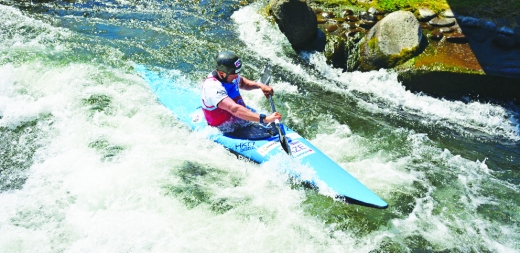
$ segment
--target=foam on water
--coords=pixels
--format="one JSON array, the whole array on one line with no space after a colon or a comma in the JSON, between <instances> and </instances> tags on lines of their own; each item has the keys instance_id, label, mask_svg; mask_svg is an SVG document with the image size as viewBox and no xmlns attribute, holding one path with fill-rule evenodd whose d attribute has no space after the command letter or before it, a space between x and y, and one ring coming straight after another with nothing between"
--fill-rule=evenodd
<instances>
[{"instance_id":1,"label":"foam on water","mask_svg":"<svg viewBox=\"0 0 520 253\"><path fill-rule=\"evenodd\" d=\"M518 245L513 241L518 239L519 227L504 220L494 220L486 209L492 206L509 206L507 213L512 220L518 220L518 216L509 210L518 210L518 205L509 205L510 198L503 198L503 194L495 195L494 187L515 196L519 190L517 186L502 182L494 177L485 163L485 157L480 161L471 161L438 147L425 134L403 129L395 129L391 136L368 140L352 133L348 127L325 117L320 122L319 130L313 143L353 175L389 202L392 215L384 229L371 233L369 237L385 249L392 251L412 248L437 250L456 249L463 251L471 249L503 252L518 252ZM397 116L410 115L423 125L444 127L469 136L476 132L513 141L520 140L520 130L516 113L497 105L474 102L466 103L435 98L409 92L398 82L396 74L383 70L366 73L344 73L327 65L324 56L318 53L300 55L318 71L319 75L304 69L286 52L290 46L277 27L258 14L261 4L253 4L234 13L232 17L237 24L241 39L251 51L293 74L304 82L314 84L338 94L362 94L356 102L372 113ZM285 83L278 91L294 93ZM388 141L399 143L386 148ZM503 230L508 236L501 236Z\"/></svg>"},{"instance_id":2,"label":"foam on water","mask_svg":"<svg viewBox=\"0 0 520 253\"><path fill-rule=\"evenodd\" d=\"M266 58L275 65L286 69L306 82L315 83L321 87L339 94L363 94L356 101L369 111L380 114L396 116L408 115L419 118L421 124L429 126L440 126L470 135L475 131L515 141L520 141L520 125L518 121L519 115L500 106L475 102L465 103L458 101L449 101L412 93L406 90L397 80L397 74L384 70L374 71L369 74L358 72L343 72L328 65L323 53L302 53L302 57L320 73L320 78L302 68L300 64L290 59L291 55L286 52L292 50L289 43L285 37L279 30L276 25L269 22L258 13L259 4L254 4L234 13L232 17L239 27L240 37L248 47L259 55Z\"/></svg>"},{"instance_id":3,"label":"foam on water","mask_svg":"<svg viewBox=\"0 0 520 253\"><path fill-rule=\"evenodd\" d=\"M46 100L51 106L42 111L37 103L26 103L27 111L40 111L54 116L52 141L38 152L39 161L30 168L30 176L21 190L0 193L2 205L0 213L0 248L15 252L51 252L64 250L68 252L103 251L210 251L217 249L224 251L263 251L270 248L278 251L303 249L310 244L306 241L313 238L326 239L323 235L308 235L320 230L321 224L308 219L299 209L299 204L304 196L301 191L291 190L285 177L274 167L278 166L275 161L258 166L237 159L221 147L179 125L171 113L158 103L142 81L136 76L124 74L117 70L82 64L72 64L59 68L47 68L42 64L29 64L19 68L2 66L2 71L11 71L13 87L32 79L31 86L25 87L28 95L10 94L11 99L28 96L37 101ZM177 173L186 161L191 161L208 174L191 175L198 179L185 183L184 187L201 187L207 197L200 199L199 204L187 209L183 199L176 198L183 182ZM110 99L105 108L92 110L92 104L85 104L85 100L95 94L102 94ZM211 211L210 205L217 206L229 205L227 212ZM2 118L4 126L17 124L23 117L16 121ZM20 116L26 113L4 110L1 112ZM47 75L35 78L44 68ZM320 245L315 240L314 248L319 251ZM184 197L195 197L186 192ZM194 243L202 238L205 243Z\"/></svg>"},{"instance_id":4,"label":"foam on water","mask_svg":"<svg viewBox=\"0 0 520 253\"><path fill-rule=\"evenodd\" d=\"M205 138L205 133L193 133L157 101L145 82L126 68L119 69L92 62L54 62L44 55L9 63L11 55L7 48L15 41L2 39L0 59L0 128L14 129L28 121L46 123L39 134L39 145L22 188L0 192L0 249L10 252L294 252L368 252L375 249L394 251L430 250L518 252L519 228L514 222L520 213L512 198L519 190L496 179L484 161L471 161L438 146L424 134L408 129L392 129L379 140L365 138L352 132L348 125L339 123L327 115L320 116L317 136L310 141L391 204L388 210L376 210L333 202L311 190L294 185L284 172L287 166L302 171L302 178L313 177L307 166L281 156L259 166L237 158L222 147ZM357 89L368 93L372 92L388 103L415 106L422 102L431 103L447 112L430 112L425 120L456 119L488 129L495 125L510 130L508 120L483 121L474 111L466 118L454 113L451 105L469 110L469 106L440 100L432 100L400 91L394 77L385 72L347 74L346 90L359 86L356 82L370 81L380 89L386 85L396 89L394 97L386 98L377 91ZM309 82L331 87L337 93L344 89L318 80L293 61L283 49L287 44L272 25L258 17L254 8L245 7L233 15L247 23L238 22L240 34L257 29L267 31L248 35L253 42L257 36L273 35L274 43L261 40L249 48ZM63 53L43 40L20 43L30 52ZM265 105L265 97L253 92L244 92L249 105L260 108ZM297 94L295 85L274 81L275 91L287 94ZM98 57L121 66L132 65L117 53ZM377 112L394 113L394 105L387 109L369 100L366 104ZM169 74L194 87L200 85L172 69ZM475 104L479 111L501 112L495 106ZM494 217L495 206L507 210L508 216ZM20 15L20 27L38 22ZM49 35L57 28L42 25ZM391 148L383 146L391 140L399 143ZM15 12L12 8L0 6L1 11ZM497 130L497 136L506 135L507 130Z\"/></svg>"}]
</instances>

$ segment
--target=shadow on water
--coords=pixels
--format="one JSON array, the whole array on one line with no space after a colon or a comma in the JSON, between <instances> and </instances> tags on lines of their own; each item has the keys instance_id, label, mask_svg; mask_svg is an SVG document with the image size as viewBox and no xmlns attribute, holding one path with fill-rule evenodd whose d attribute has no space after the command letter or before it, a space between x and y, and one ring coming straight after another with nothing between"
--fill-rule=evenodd
<instances>
[{"instance_id":1,"label":"shadow on water","mask_svg":"<svg viewBox=\"0 0 520 253\"><path fill-rule=\"evenodd\" d=\"M493 1L471 0L446 0L453 13L464 39L449 44L444 37L441 41L431 41L437 48L438 60L443 61L446 66L455 65L466 67L471 70L484 72L481 74L473 74L457 73L450 71L428 71L421 75L417 75L408 80L408 77L403 78L403 83L413 91L426 93L432 95L449 99L458 99L465 97L474 100L496 103L510 102L520 106L520 15L514 10L520 10L520 2L513 0Z\"/></svg>"},{"instance_id":2,"label":"shadow on water","mask_svg":"<svg viewBox=\"0 0 520 253\"><path fill-rule=\"evenodd\" d=\"M483 71L485 75L473 75L444 72L434 72L423 75L420 81L420 89L427 93L438 95L450 99L465 98L498 104L502 106L518 119L520 114L520 11L520 1L512 0L493 1L471 0L446 0L453 13L461 32L465 37L470 50L464 50L467 54L463 60L470 61L475 60L475 67ZM495 176L516 185L520 185L520 169L518 165L520 158L520 143L490 139L486 136L478 137L478 133L472 138L466 138L455 133L441 131L429 137L446 145L452 151L474 159L487 159L486 163L492 168L501 168L495 172ZM439 93L438 86L444 83L450 84L444 86Z\"/></svg>"}]
</instances>

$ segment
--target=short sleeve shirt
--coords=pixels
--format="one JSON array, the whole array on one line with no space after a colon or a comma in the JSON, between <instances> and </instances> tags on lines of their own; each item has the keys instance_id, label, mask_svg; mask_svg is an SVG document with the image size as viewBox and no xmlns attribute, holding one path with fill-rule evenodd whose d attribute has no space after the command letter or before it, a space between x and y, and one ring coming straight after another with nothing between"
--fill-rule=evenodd
<instances>
[{"instance_id":1,"label":"short sleeve shirt","mask_svg":"<svg viewBox=\"0 0 520 253\"><path fill-rule=\"evenodd\" d=\"M234 100L240 96L238 85L240 81L240 76L231 83L222 83L212 76L211 72L207 79L203 83L201 94L204 109L209 110L213 110L217 108L219 103L225 98L228 97L232 98Z\"/></svg>"}]
</instances>

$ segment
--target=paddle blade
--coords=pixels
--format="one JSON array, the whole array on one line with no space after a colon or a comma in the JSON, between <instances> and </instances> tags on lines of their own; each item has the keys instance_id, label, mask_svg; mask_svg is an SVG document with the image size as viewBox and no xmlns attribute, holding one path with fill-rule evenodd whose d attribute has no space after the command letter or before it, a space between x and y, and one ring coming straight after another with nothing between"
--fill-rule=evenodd
<instances>
[{"instance_id":1,"label":"paddle blade","mask_svg":"<svg viewBox=\"0 0 520 253\"><path fill-rule=\"evenodd\" d=\"M260 82L264 84L269 85L271 78L271 67L270 65L266 65L264 69L263 73L261 77Z\"/></svg>"},{"instance_id":2,"label":"paddle blade","mask_svg":"<svg viewBox=\"0 0 520 253\"><path fill-rule=\"evenodd\" d=\"M290 146L285 135L280 135L280 142L282 147L286 153L290 156L292 156L292 154Z\"/></svg>"},{"instance_id":3,"label":"paddle blade","mask_svg":"<svg viewBox=\"0 0 520 253\"><path fill-rule=\"evenodd\" d=\"M292 156L291 148L289 144L286 135L283 126L284 125L277 122L276 121L275 125L279 133L279 140L281 145L284 150L288 155Z\"/></svg>"}]
</instances>

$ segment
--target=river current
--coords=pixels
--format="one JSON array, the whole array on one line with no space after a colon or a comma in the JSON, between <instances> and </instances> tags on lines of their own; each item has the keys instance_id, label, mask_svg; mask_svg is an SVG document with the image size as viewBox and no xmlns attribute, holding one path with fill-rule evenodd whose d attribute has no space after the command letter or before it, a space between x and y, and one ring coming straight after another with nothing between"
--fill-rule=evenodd
<instances>
[{"instance_id":1,"label":"river current","mask_svg":"<svg viewBox=\"0 0 520 253\"><path fill-rule=\"evenodd\" d=\"M520 252L520 110L512 104L473 101L468 98L449 100L408 92L397 80L397 74L385 70L362 73L345 73L328 65L321 53L295 53L275 24L263 15L267 1L92 0L48 1L20 1L0 0L0 252L414 252ZM145 81L134 70L135 64L142 64L181 85L197 88L214 65L214 57L219 50L234 50L244 61L244 77L258 78L264 65L272 64L276 107L284 116L284 122L309 140L346 170L389 203L389 209L381 210L341 203L283 173L290 166L308 172L306 165L282 156L260 165L239 159L200 133L192 132L157 100ZM243 91L242 95L250 106L269 112L269 102L258 91Z\"/></svg>"}]
</instances>

